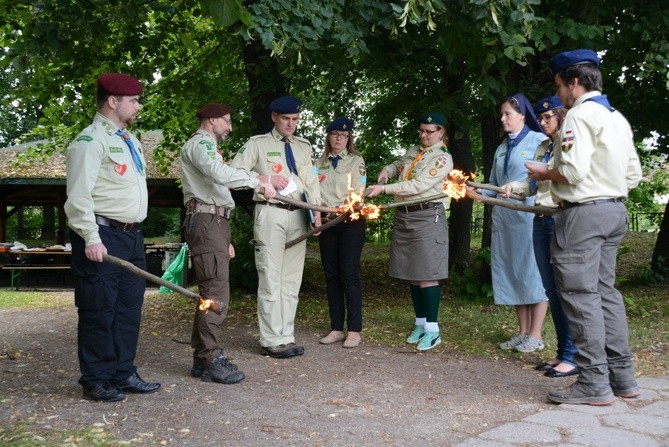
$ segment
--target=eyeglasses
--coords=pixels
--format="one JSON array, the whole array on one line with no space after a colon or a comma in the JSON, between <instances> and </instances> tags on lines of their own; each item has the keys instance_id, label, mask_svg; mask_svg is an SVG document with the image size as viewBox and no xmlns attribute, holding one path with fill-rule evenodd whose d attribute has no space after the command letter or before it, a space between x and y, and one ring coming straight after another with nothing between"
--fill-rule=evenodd
<instances>
[{"instance_id":1,"label":"eyeglasses","mask_svg":"<svg viewBox=\"0 0 669 447\"><path fill-rule=\"evenodd\" d=\"M338 132L334 131L328 134L336 139L342 138L343 139L347 139L349 138L349 134L346 132Z\"/></svg>"},{"instance_id":2,"label":"eyeglasses","mask_svg":"<svg viewBox=\"0 0 669 447\"><path fill-rule=\"evenodd\" d=\"M232 125L232 121L231 118L221 117L226 123L230 125L231 123Z\"/></svg>"},{"instance_id":3,"label":"eyeglasses","mask_svg":"<svg viewBox=\"0 0 669 447\"><path fill-rule=\"evenodd\" d=\"M548 121L552 118L556 116L554 113L545 113L539 116L539 122Z\"/></svg>"},{"instance_id":4,"label":"eyeglasses","mask_svg":"<svg viewBox=\"0 0 669 447\"><path fill-rule=\"evenodd\" d=\"M421 136L424 134L428 135L429 136L437 132L442 129L431 130L425 129L418 129L417 133L418 131L419 136Z\"/></svg>"}]
</instances>

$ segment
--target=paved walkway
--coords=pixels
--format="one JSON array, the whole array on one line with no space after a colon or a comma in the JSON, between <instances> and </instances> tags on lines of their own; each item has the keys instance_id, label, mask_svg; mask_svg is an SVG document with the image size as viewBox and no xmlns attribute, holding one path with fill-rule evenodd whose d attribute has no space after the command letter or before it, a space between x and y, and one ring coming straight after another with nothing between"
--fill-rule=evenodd
<instances>
[{"instance_id":1,"label":"paved walkway","mask_svg":"<svg viewBox=\"0 0 669 447\"><path fill-rule=\"evenodd\" d=\"M457 445L456 447L469 447L482 446L491 447L532 446L536 445L569 447L578 446L616 447L621 446L646 447L669 446L669 376L657 378L641 378L637 381L643 392L638 398L628 400L617 398L616 402L608 406L568 405L564 404L556 406L554 410L549 410L528 416L517 422L506 423L484 432Z\"/></svg>"}]
</instances>

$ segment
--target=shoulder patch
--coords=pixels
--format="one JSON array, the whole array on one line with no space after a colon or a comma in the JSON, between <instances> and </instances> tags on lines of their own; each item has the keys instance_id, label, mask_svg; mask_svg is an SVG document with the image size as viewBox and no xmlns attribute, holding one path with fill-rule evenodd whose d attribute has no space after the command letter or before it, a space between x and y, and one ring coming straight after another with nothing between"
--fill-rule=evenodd
<instances>
[{"instance_id":1,"label":"shoulder patch","mask_svg":"<svg viewBox=\"0 0 669 447\"><path fill-rule=\"evenodd\" d=\"M88 135L80 135L76 140L77 142L81 141L85 141L88 142L93 141L94 138L92 136Z\"/></svg>"}]
</instances>

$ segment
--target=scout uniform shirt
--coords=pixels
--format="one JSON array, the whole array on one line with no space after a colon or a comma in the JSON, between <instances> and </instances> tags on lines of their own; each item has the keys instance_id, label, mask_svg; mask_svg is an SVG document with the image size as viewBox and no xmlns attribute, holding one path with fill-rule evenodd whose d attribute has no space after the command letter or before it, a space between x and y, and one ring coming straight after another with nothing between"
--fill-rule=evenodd
<instances>
[{"instance_id":1,"label":"scout uniform shirt","mask_svg":"<svg viewBox=\"0 0 669 447\"><path fill-rule=\"evenodd\" d=\"M634 146L632 131L628 122L620 112L610 110L601 105L587 99L601 95L600 91L591 91L579 97L567 114L555 145L555 165L561 174L568 180L569 185L551 181L551 191L554 200L558 203L563 200L574 203L603 199L628 197L628 190L638 185L641 178L641 166Z\"/></svg>"},{"instance_id":2,"label":"scout uniform shirt","mask_svg":"<svg viewBox=\"0 0 669 447\"><path fill-rule=\"evenodd\" d=\"M400 182L386 185L384 192L395 195L395 201L415 200L436 195L443 192L444 179L453 168L453 160L446 147L441 141L423 150L423 155L415 162L422 148L418 146L410 147L402 158L383 168L389 174L389 178L398 177ZM446 208L450 201L449 196L433 202L442 202Z\"/></svg>"},{"instance_id":3,"label":"scout uniform shirt","mask_svg":"<svg viewBox=\"0 0 669 447\"><path fill-rule=\"evenodd\" d=\"M218 206L232 209L236 205L228 188L240 188L245 187L256 188L260 181L242 170L232 168L224 162L222 156L218 150L213 136L205 130L199 128L185 144L181 152L181 173L184 201L185 205L192 199L204 204Z\"/></svg>"},{"instance_id":4,"label":"scout uniform shirt","mask_svg":"<svg viewBox=\"0 0 669 447\"><path fill-rule=\"evenodd\" d=\"M341 158L338 162L336 170L332 165L332 162L327 157L318 161L317 166L321 194L322 204L329 207L341 207L349 196L351 192L362 195L364 189L366 184L366 170L364 161L362 157L358 155L352 155L345 149L338 154Z\"/></svg>"},{"instance_id":5,"label":"scout uniform shirt","mask_svg":"<svg viewBox=\"0 0 669 447\"><path fill-rule=\"evenodd\" d=\"M296 200L304 200L303 194L306 190L309 197L309 203L320 204L320 193L318 179L312 161L312 148L308 140L294 136L290 136L290 142L296 163L298 174L296 175L290 172L287 163L285 153L285 144L282 140L282 136L274 129L269 133L251 137L238 152L231 163L232 167L243 169L253 176L264 175L271 177L275 175L282 175L288 178L292 178L298 189L287 196ZM254 201L266 201L262 194L254 192ZM282 203L273 199L272 202Z\"/></svg>"},{"instance_id":6,"label":"scout uniform shirt","mask_svg":"<svg viewBox=\"0 0 669 447\"><path fill-rule=\"evenodd\" d=\"M535 205L557 208L558 204L553 201L550 189L550 181L538 181L536 184L536 192ZM534 193L531 190L532 181L528 178L523 181L516 181L510 182L513 192L528 197ZM538 162L544 162L546 152L547 152L551 140L544 140L538 147L535 153L534 160ZM552 153L547 161L549 170L554 167L554 157Z\"/></svg>"},{"instance_id":7,"label":"scout uniform shirt","mask_svg":"<svg viewBox=\"0 0 669 447\"><path fill-rule=\"evenodd\" d=\"M85 240L86 246L101 242L95 217L99 215L125 223L141 222L147 217L148 195L146 180L146 164L139 140L130 135L144 168L140 174L135 164L129 147L122 136L115 134L118 129L104 114L96 113L93 122L77 136L68 148L66 157L67 179L67 200L64 207L69 220L69 226Z\"/></svg>"}]
</instances>

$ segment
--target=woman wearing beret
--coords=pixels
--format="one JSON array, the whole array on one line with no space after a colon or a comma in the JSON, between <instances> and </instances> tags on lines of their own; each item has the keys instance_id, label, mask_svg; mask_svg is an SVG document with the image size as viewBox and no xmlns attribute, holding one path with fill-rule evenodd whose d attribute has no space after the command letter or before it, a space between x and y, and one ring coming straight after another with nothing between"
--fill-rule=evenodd
<instances>
[{"instance_id":1,"label":"woman wearing beret","mask_svg":"<svg viewBox=\"0 0 669 447\"><path fill-rule=\"evenodd\" d=\"M515 309L519 325L519 332L509 340L500 344L500 348L505 350L514 349L520 352L532 352L544 349L541 333L547 309L547 300L535 258L532 240L533 216L529 213L524 213L498 206L492 209L491 264L494 302L498 305L513 305ZM525 162L534 160L536 148L547 139L535 117L532 107L524 95L517 94L504 99L501 106L501 120L503 128L508 136L497 149L494 156L489 183L499 186L515 181L523 181L528 177ZM530 197L524 203L528 205L534 205L534 197ZM484 195L495 196L493 191L480 191Z\"/></svg>"},{"instance_id":2,"label":"woman wearing beret","mask_svg":"<svg viewBox=\"0 0 669 447\"><path fill-rule=\"evenodd\" d=\"M548 298L557 338L557 353L556 358L536 366L537 370L544 371L548 377L564 377L577 374L578 368L575 363L574 356L577 351L572 339L568 320L561 306L555 284L552 267L550 261L550 242L554 233L554 219L552 215L535 215L533 225L533 236L534 252L544 288ZM550 169L553 164L553 145L567 112L559 97L552 96L543 99L536 104L534 108L543 131L550 138L541 143L535 152L534 161L546 163ZM557 208L557 204L552 200L549 181L532 182L529 178L524 181L511 182L503 187L508 191L528 196L536 194L535 204L546 207Z\"/></svg>"},{"instance_id":3,"label":"woman wearing beret","mask_svg":"<svg viewBox=\"0 0 669 447\"><path fill-rule=\"evenodd\" d=\"M421 199L442 193L444 179L453 167L452 156L448 153L444 114L430 113L419 118L418 134L421 144L409 148L402 158L383 168L378 177L379 185L372 185L370 198L382 193L393 194L395 201L419 201L416 205L397 207L393 227L389 271L390 276L409 281L412 300L415 313L415 326L405 342L416 345L419 351L431 350L441 342L438 320L438 312L441 295L439 280L448 278L448 227L445 211L449 203L449 198L420 202ZM384 185L390 178L399 178L397 183Z\"/></svg>"},{"instance_id":4,"label":"woman wearing beret","mask_svg":"<svg viewBox=\"0 0 669 447\"><path fill-rule=\"evenodd\" d=\"M362 318L362 300L360 274L360 258L365 239L366 220L362 217L356 220L347 220L321 232L319 239L320 253L326 279L326 286L331 324L331 332L319 341L323 344L332 344L344 340L343 347L352 348L358 346L361 340ZM352 131L353 121L345 117L334 120L327 127L323 153L316 165L318 170L322 203L329 207L342 207L351 191L362 194L366 184L366 170L364 160L355 148ZM347 334L344 333L344 323L346 319Z\"/></svg>"}]
</instances>

